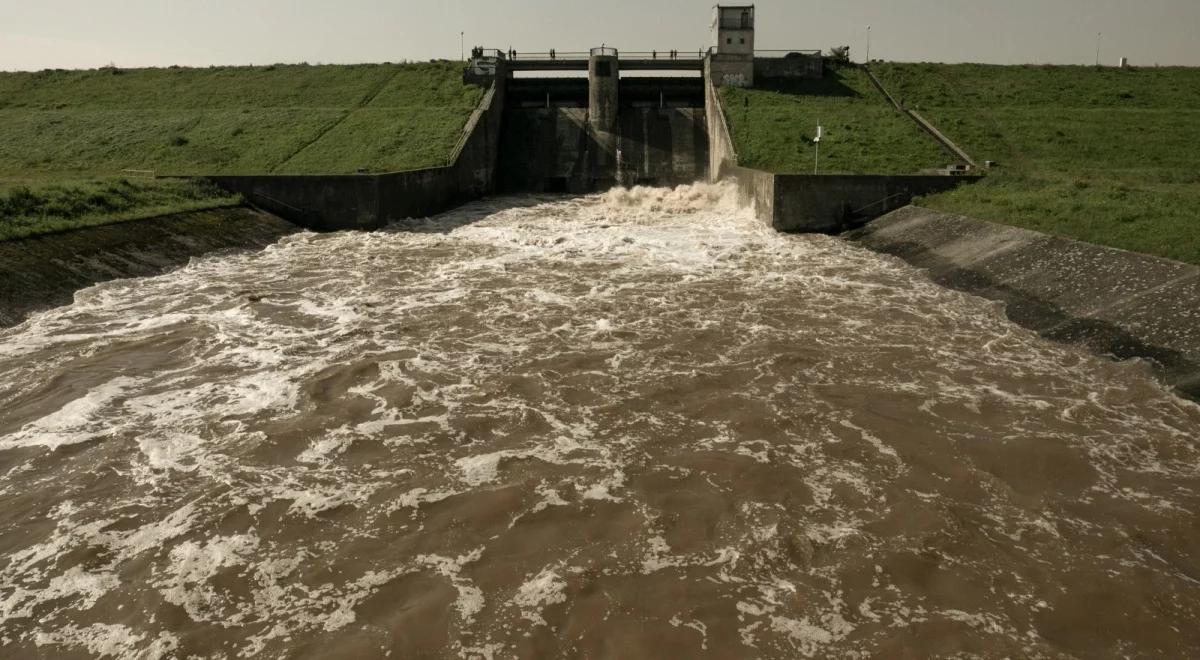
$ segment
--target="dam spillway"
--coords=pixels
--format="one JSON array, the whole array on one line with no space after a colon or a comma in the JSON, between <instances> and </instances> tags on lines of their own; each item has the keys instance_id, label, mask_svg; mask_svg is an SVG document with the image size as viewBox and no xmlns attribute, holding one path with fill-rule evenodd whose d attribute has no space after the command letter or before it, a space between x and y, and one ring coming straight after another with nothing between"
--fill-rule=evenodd
<instances>
[{"instance_id":1,"label":"dam spillway","mask_svg":"<svg viewBox=\"0 0 1200 660\"><path fill-rule=\"evenodd\" d=\"M619 185L668 186L706 180L709 175L709 145L703 60L699 55L681 56L665 53L630 54L597 47L584 59L572 58L569 54L518 58L497 64L503 72L552 72L556 77L515 77L504 80L506 101L504 126L500 137L497 188L504 192L597 192ZM571 71L588 73L586 77L560 77Z\"/></svg>"},{"instance_id":2,"label":"dam spillway","mask_svg":"<svg viewBox=\"0 0 1200 660\"><path fill-rule=\"evenodd\" d=\"M106 649L120 657L550 657L831 657L859 652L1037 657L1101 655L1117 645L1164 657L1190 657L1200 646L1194 564L1200 464L1195 444L1200 408L1169 393L1138 363L1112 363L1043 339L1008 322L995 304L938 287L912 267L831 237L779 235L757 221L723 185L641 189L581 197L515 196L476 202L440 216L371 233L295 234L260 252L206 257L163 277L109 282L80 292L74 303L0 332L0 539L0 622L12 657Z\"/></svg>"}]
</instances>

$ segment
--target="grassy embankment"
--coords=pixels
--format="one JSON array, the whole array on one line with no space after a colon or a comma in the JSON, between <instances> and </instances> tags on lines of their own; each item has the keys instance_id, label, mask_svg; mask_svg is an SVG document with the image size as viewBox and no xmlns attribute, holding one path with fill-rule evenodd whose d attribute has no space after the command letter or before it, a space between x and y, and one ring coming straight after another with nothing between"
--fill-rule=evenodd
<instances>
[{"instance_id":1,"label":"grassy embankment","mask_svg":"<svg viewBox=\"0 0 1200 660\"><path fill-rule=\"evenodd\" d=\"M123 169L149 170L161 175L249 174L254 173L302 174L394 171L445 164L484 91L461 84L461 63L442 62L398 65L224 67L0 73L0 239L221 205L235 201L217 189L196 182L124 179Z\"/></svg>"},{"instance_id":2,"label":"grassy embankment","mask_svg":"<svg viewBox=\"0 0 1200 660\"><path fill-rule=\"evenodd\" d=\"M828 66L824 80L773 83L752 89L724 88L720 91L741 165L775 172L813 173L815 157L813 140L818 122L825 128L820 150L820 174L911 173L945 166L954 160L939 144L892 108L860 69Z\"/></svg>"},{"instance_id":3,"label":"grassy embankment","mask_svg":"<svg viewBox=\"0 0 1200 660\"><path fill-rule=\"evenodd\" d=\"M1125 69L1081 67L906 64L880 64L873 67L890 91L937 125L977 160L996 160L1000 165L981 183L920 201L925 206L1105 245L1200 264L1200 106L1200 69L1176 68Z\"/></svg>"}]
</instances>

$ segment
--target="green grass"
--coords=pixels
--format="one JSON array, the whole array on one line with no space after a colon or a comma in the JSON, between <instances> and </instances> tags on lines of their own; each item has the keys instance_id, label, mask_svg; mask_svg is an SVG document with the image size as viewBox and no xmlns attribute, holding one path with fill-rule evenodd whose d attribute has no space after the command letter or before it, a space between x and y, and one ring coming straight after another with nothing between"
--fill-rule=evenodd
<instances>
[{"instance_id":1,"label":"green grass","mask_svg":"<svg viewBox=\"0 0 1200 660\"><path fill-rule=\"evenodd\" d=\"M147 170L162 175L200 176L218 174L332 174L407 170L446 165L469 117L481 100L484 90L461 83L461 62L337 66L279 65L272 66L69 71L0 74L0 240L43 232L228 204L232 198L197 182L124 180L125 170Z\"/></svg>"},{"instance_id":2,"label":"green grass","mask_svg":"<svg viewBox=\"0 0 1200 660\"><path fill-rule=\"evenodd\" d=\"M852 67L828 67L824 80L791 82L759 86L753 89L723 88L721 93L740 165L782 173L812 173L815 157L813 140L818 122L825 128L820 148L820 173L887 174L910 173L943 167L954 160L931 138L891 107L862 71Z\"/></svg>"},{"instance_id":3,"label":"green grass","mask_svg":"<svg viewBox=\"0 0 1200 660\"><path fill-rule=\"evenodd\" d=\"M484 90L462 84L460 63L437 62L396 65L226 67L0 73L0 177L112 176L126 169L153 170L159 174L343 173L416 169L444 165ZM348 140L372 147L357 157L344 147Z\"/></svg>"},{"instance_id":4,"label":"green grass","mask_svg":"<svg viewBox=\"0 0 1200 660\"><path fill-rule=\"evenodd\" d=\"M24 184L9 182L0 183L0 241L77 228L235 204L241 201L238 196L229 194L204 181L175 179L153 180L76 180L63 183L43 182Z\"/></svg>"},{"instance_id":5,"label":"green grass","mask_svg":"<svg viewBox=\"0 0 1200 660\"><path fill-rule=\"evenodd\" d=\"M1126 69L1081 67L908 64L880 64L873 67L890 91L936 124L977 160L995 160L999 164L983 182L920 201L925 206L1100 244L1200 264L1200 114L1200 69L1178 68Z\"/></svg>"}]
</instances>

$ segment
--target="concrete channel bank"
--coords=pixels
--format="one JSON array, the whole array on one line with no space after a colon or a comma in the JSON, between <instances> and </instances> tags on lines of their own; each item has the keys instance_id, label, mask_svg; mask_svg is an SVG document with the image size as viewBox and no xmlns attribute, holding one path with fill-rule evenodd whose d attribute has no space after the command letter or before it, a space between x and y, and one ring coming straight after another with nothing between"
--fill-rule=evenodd
<instances>
[{"instance_id":1,"label":"concrete channel bank","mask_svg":"<svg viewBox=\"0 0 1200 660\"><path fill-rule=\"evenodd\" d=\"M1042 234L1037 232L911 206L889 214L843 236L878 252L894 255L915 266L926 269L931 279L944 286L1005 303L1009 319L1050 339L1084 346L1096 353L1122 359L1147 358L1164 381L1184 395L1200 401L1200 267Z\"/></svg>"},{"instance_id":2,"label":"concrete channel bank","mask_svg":"<svg viewBox=\"0 0 1200 660\"><path fill-rule=\"evenodd\" d=\"M962 184L974 181L975 177L936 175L837 175L778 174L741 166L730 134L720 93L713 80L706 83L706 123L709 136L709 169L711 181L728 180L736 183L742 204L753 207L759 219L779 231L834 233L906 206L914 197L947 191Z\"/></svg>"},{"instance_id":3,"label":"concrete channel bank","mask_svg":"<svg viewBox=\"0 0 1200 660\"><path fill-rule=\"evenodd\" d=\"M268 214L244 207L231 207L150 218L0 242L0 328L19 324L31 313L72 303L76 291L110 280L151 276L185 265L193 258L218 250L264 248L284 236L300 231L295 225Z\"/></svg>"}]
</instances>

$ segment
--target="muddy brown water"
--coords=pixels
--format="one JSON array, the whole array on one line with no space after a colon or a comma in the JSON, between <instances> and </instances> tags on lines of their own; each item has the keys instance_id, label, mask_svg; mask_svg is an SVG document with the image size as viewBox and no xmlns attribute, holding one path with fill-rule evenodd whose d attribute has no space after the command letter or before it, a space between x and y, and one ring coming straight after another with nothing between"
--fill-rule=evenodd
<instances>
[{"instance_id":1,"label":"muddy brown water","mask_svg":"<svg viewBox=\"0 0 1200 660\"><path fill-rule=\"evenodd\" d=\"M937 287L909 266L831 237L777 235L757 224L721 187L696 186L671 191L638 189L576 199L515 197L478 203L436 218L376 233L297 234L260 252L204 258L162 277L107 283L0 335L0 655L7 657L232 658L584 657L589 658L881 657L1197 657L1200 653L1199 407L1167 392L1144 364L1107 362L1013 326L993 303Z\"/></svg>"}]
</instances>

